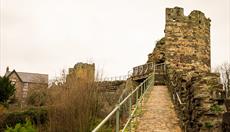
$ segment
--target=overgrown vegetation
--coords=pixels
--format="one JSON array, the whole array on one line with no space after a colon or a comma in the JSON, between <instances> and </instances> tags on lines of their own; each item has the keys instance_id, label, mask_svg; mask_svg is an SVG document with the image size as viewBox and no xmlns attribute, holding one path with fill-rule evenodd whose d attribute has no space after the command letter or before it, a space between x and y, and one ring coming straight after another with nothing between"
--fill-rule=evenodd
<instances>
[{"instance_id":1,"label":"overgrown vegetation","mask_svg":"<svg viewBox=\"0 0 230 132\"><path fill-rule=\"evenodd\" d=\"M106 88L102 86L97 82L93 80L88 78L88 76L79 77L71 75L67 83L65 75L61 81L57 80L55 84L51 88L43 89L35 89L29 90L26 100L26 104L24 108L14 107L10 107L11 109L4 112L5 113L0 113L0 131L6 130L7 125L9 130L17 130L25 127L26 119L28 119L35 125L38 132L44 132L42 131L51 132L85 132L90 131L98 125L104 118L115 106L115 104L119 97L123 89L124 88L119 88L118 91L109 92L105 90ZM104 125L100 131L114 131L115 118L113 118ZM120 87L126 87L123 85Z\"/></svg>"},{"instance_id":2,"label":"overgrown vegetation","mask_svg":"<svg viewBox=\"0 0 230 132\"><path fill-rule=\"evenodd\" d=\"M99 111L100 107L97 88L94 82L90 82L87 80L83 80L79 81L77 80L73 80L70 84L62 85L58 86L58 87L54 93L50 90L50 99L49 99L51 107L49 107L48 112L49 124L48 131L63 132L68 132L75 131L84 132L89 131L94 127L93 125L97 118L97 115Z\"/></svg>"},{"instance_id":3,"label":"overgrown vegetation","mask_svg":"<svg viewBox=\"0 0 230 132\"><path fill-rule=\"evenodd\" d=\"M205 124L204 124L206 128L211 129L213 126L214 125L210 122L205 122Z\"/></svg>"},{"instance_id":4,"label":"overgrown vegetation","mask_svg":"<svg viewBox=\"0 0 230 132\"><path fill-rule=\"evenodd\" d=\"M210 110L215 113L219 113L223 111L223 109L218 105L215 104L211 106Z\"/></svg>"},{"instance_id":5,"label":"overgrown vegetation","mask_svg":"<svg viewBox=\"0 0 230 132\"><path fill-rule=\"evenodd\" d=\"M38 89L40 90L36 90L32 91L29 93L27 98L26 101L28 105L37 106L44 106L47 101L48 96L47 91L48 90L42 89Z\"/></svg>"},{"instance_id":6,"label":"overgrown vegetation","mask_svg":"<svg viewBox=\"0 0 230 132\"><path fill-rule=\"evenodd\" d=\"M48 121L47 111L46 108L30 108L25 110L19 111L20 110L11 112L8 111L3 113L0 113L0 131L3 131L7 126L9 127L13 127L18 123L22 124L26 123L27 118L28 119L33 122L36 126L40 127L43 124Z\"/></svg>"},{"instance_id":7,"label":"overgrown vegetation","mask_svg":"<svg viewBox=\"0 0 230 132\"><path fill-rule=\"evenodd\" d=\"M8 128L4 131L6 132L36 132L36 129L35 128L29 120L28 121L27 119L25 124L17 123L14 128L12 127L6 127Z\"/></svg>"}]
</instances>

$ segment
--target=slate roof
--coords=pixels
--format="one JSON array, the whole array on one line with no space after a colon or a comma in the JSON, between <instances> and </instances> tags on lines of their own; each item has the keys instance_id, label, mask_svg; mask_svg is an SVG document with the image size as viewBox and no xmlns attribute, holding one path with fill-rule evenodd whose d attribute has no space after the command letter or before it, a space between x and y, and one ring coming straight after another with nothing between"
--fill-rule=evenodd
<instances>
[{"instance_id":1,"label":"slate roof","mask_svg":"<svg viewBox=\"0 0 230 132\"><path fill-rule=\"evenodd\" d=\"M12 71L10 71L6 72L5 76L7 76L7 77L11 75L11 74L15 72L22 81L23 82L38 83L45 84L43 83L48 84L48 74L31 73L23 72L17 72L14 70Z\"/></svg>"}]
</instances>

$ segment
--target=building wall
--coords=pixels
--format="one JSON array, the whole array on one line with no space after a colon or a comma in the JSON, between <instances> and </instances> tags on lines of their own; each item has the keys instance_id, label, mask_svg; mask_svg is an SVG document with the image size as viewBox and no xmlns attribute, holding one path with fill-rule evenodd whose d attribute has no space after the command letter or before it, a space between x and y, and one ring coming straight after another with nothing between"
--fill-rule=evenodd
<instances>
[{"instance_id":1,"label":"building wall","mask_svg":"<svg viewBox=\"0 0 230 132\"><path fill-rule=\"evenodd\" d=\"M22 95L23 82L21 82L21 81L16 74L17 73L12 73L9 77L10 80L15 83L15 87L16 89L15 94L15 98L20 101L21 101L22 97L21 95Z\"/></svg>"},{"instance_id":2,"label":"building wall","mask_svg":"<svg viewBox=\"0 0 230 132\"><path fill-rule=\"evenodd\" d=\"M198 70L206 71L210 71L210 62L210 22L211 20L205 17L204 13L200 11L195 10L191 12L188 16L184 16L184 13L183 8L176 7L174 8L167 8L166 10L166 14L165 37L165 54L166 62L167 62L177 67L182 68L194 68Z\"/></svg>"},{"instance_id":3,"label":"building wall","mask_svg":"<svg viewBox=\"0 0 230 132\"><path fill-rule=\"evenodd\" d=\"M28 91L27 95L31 92L36 90L40 90L48 88L48 84L43 83L45 84L37 83L28 83Z\"/></svg>"}]
</instances>

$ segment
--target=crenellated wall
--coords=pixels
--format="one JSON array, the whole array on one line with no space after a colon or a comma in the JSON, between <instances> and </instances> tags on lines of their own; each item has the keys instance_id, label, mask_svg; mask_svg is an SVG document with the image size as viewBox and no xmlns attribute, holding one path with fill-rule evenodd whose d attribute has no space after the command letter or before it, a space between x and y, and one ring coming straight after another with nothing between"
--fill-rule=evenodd
<instances>
[{"instance_id":1,"label":"crenellated wall","mask_svg":"<svg viewBox=\"0 0 230 132\"><path fill-rule=\"evenodd\" d=\"M176 7L174 8L167 8L166 11L166 23L164 33L165 31L165 53L166 63L170 63L170 64L180 68L186 69L190 69L192 67L197 70L206 71L210 71L210 19L206 18L204 14L204 13L201 12L196 10L192 11L188 16L184 16L183 8Z\"/></svg>"}]
</instances>

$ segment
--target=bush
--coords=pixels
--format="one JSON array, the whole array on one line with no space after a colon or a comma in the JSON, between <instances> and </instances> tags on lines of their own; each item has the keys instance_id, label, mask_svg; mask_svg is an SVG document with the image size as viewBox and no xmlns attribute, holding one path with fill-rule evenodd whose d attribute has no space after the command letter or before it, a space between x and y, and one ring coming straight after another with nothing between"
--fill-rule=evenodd
<instances>
[{"instance_id":1,"label":"bush","mask_svg":"<svg viewBox=\"0 0 230 132\"><path fill-rule=\"evenodd\" d=\"M15 91L15 87L14 86L9 79L10 78L3 76L5 77L0 77L0 102L5 103L9 98L9 97L13 95Z\"/></svg>"},{"instance_id":2,"label":"bush","mask_svg":"<svg viewBox=\"0 0 230 132\"><path fill-rule=\"evenodd\" d=\"M27 119L25 124L17 123L14 128L10 127L6 127L8 128L4 131L6 132L36 132L36 130L33 126L31 122L28 120Z\"/></svg>"},{"instance_id":3,"label":"bush","mask_svg":"<svg viewBox=\"0 0 230 132\"><path fill-rule=\"evenodd\" d=\"M58 95L59 96L54 96L55 99L50 99L54 101L52 105L52 107L49 107L48 112L49 123L48 127L49 127L47 131L65 132L76 131L81 132L90 131L93 129L94 125L98 112L99 108L99 103L97 89L94 83L92 82L88 82L87 80L81 82L76 85L74 81L73 80L72 84L68 84L68 86L59 86L59 88L52 89L56 92L58 91L61 93L54 93ZM51 97L53 96L48 96Z\"/></svg>"},{"instance_id":4,"label":"bush","mask_svg":"<svg viewBox=\"0 0 230 132\"><path fill-rule=\"evenodd\" d=\"M46 102L47 98L47 93L43 90L36 90L34 91L30 91L32 92L28 95L27 99L27 103L30 105L37 106L44 106Z\"/></svg>"},{"instance_id":5,"label":"bush","mask_svg":"<svg viewBox=\"0 0 230 132\"><path fill-rule=\"evenodd\" d=\"M47 110L44 108L30 108L30 109L23 111L10 112L6 112L2 114L0 114L0 131L3 131L6 127L7 126L12 127L16 125L18 123L22 124L26 123L26 119L30 119L35 125L39 126L40 124L44 124L46 123L48 119L47 114Z\"/></svg>"}]
</instances>

